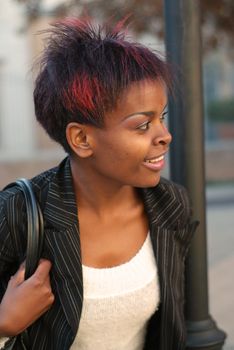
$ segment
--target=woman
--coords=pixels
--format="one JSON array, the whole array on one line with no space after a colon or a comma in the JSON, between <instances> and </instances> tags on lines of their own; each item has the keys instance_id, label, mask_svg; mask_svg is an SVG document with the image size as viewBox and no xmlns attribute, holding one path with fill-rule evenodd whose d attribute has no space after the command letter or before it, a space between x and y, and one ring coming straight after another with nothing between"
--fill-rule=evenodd
<instances>
[{"instance_id":1,"label":"woman","mask_svg":"<svg viewBox=\"0 0 234 350\"><path fill-rule=\"evenodd\" d=\"M2 191L0 199L0 240L1 244L0 263L2 301L0 307L0 336L13 336L28 327L32 349L124 350L157 349L185 349L184 298L184 260L196 223L190 224L190 209L186 191L181 187L159 177L172 139L164 123L167 101L167 91L172 85L167 64L146 47L127 39L121 23L112 29L92 25L88 20L68 19L53 25L41 63L41 68L35 84L34 99L36 117L50 137L62 145L68 156L58 167L41 174L32 179L34 190L43 209L45 224L45 239L42 259L34 275L28 281L23 281L24 271L23 264L5 287L22 256L25 246L26 223L21 214L25 212L22 195L18 189ZM17 233L9 232L8 221L12 207L17 212L15 225Z\"/></svg>"}]
</instances>

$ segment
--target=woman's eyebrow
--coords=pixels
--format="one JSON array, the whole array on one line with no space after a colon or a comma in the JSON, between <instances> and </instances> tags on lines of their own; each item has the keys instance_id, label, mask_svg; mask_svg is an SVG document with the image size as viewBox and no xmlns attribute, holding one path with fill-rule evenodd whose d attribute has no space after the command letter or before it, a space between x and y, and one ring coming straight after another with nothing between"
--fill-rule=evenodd
<instances>
[{"instance_id":1,"label":"woman's eyebrow","mask_svg":"<svg viewBox=\"0 0 234 350\"><path fill-rule=\"evenodd\" d=\"M123 121L134 116L139 115L145 115L149 117L153 117L155 114L155 112L153 111L142 111L140 112L136 112L126 116L123 118Z\"/></svg>"},{"instance_id":2,"label":"woman's eyebrow","mask_svg":"<svg viewBox=\"0 0 234 350\"><path fill-rule=\"evenodd\" d=\"M145 115L149 117L153 117L155 115L159 113L157 111L141 111L139 112L135 112L131 114L126 116L122 119L123 121L136 115ZM168 107L168 104L166 103L163 109L159 114L161 115L161 114L165 112L165 111Z\"/></svg>"}]
</instances>

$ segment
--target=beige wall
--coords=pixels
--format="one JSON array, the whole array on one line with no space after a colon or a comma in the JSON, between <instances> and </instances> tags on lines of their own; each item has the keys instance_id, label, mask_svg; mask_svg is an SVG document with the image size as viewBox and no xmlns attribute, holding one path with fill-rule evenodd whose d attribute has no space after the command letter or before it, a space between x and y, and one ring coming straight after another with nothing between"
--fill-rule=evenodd
<instances>
[{"instance_id":1,"label":"beige wall","mask_svg":"<svg viewBox=\"0 0 234 350\"><path fill-rule=\"evenodd\" d=\"M31 70L32 64L42 47L42 37L35 34L38 30L44 29L52 19L46 18L36 21L26 30L25 24L26 24L22 8L15 1L1 1L0 4L0 110L0 188L7 183L18 177L30 177L42 171L55 165L64 157L64 153L61 148L55 142L51 141L47 135L37 123L34 116L32 95L33 91L33 76Z\"/></svg>"}]
</instances>

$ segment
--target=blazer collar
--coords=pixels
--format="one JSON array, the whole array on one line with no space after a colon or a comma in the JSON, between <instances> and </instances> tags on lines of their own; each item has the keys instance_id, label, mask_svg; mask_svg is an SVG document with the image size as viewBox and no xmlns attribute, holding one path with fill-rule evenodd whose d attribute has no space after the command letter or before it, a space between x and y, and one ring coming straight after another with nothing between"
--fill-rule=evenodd
<instances>
[{"instance_id":1,"label":"blazer collar","mask_svg":"<svg viewBox=\"0 0 234 350\"><path fill-rule=\"evenodd\" d=\"M44 210L44 217L52 227L59 229L66 229L70 226L78 226L77 212L77 208L70 165L69 156L62 161L62 162L57 169L53 178L50 180L48 193Z\"/></svg>"},{"instance_id":2,"label":"blazer collar","mask_svg":"<svg viewBox=\"0 0 234 350\"><path fill-rule=\"evenodd\" d=\"M146 213L148 217L149 221L150 230L154 231L158 227L164 228L177 229L180 224L181 215L183 210L182 202L178 201L178 198L173 191L169 187L164 184L168 181L162 178L156 187L152 188L138 189L142 197Z\"/></svg>"},{"instance_id":3,"label":"blazer collar","mask_svg":"<svg viewBox=\"0 0 234 350\"><path fill-rule=\"evenodd\" d=\"M55 175L50 184L44 211L45 220L46 219L55 227L59 229L65 229L71 225L78 225L76 200L71 172L69 157L67 157L60 165ZM167 180L161 178L160 182L156 187L152 188L138 189L143 201L149 221L150 228L153 228L157 226L175 229L180 225L180 220L183 209L182 201L178 200L178 197L170 186L166 185ZM53 211L55 207L57 211Z\"/></svg>"},{"instance_id":4,"label":"blazer collar","mask_svg":"<svg viewBox=\"0 0 234 350\"><path fill-rule=\"evenodd\" d=\"M52 271L52 275L57 277L52 281L58 297L62 306L66 319L72 330L74 337L77 332L82 309L83 293L82 267L79 228L77 214L77 209L69 158L66 158L55 171L53 175L49 179L49 187L43 213L45 222L45 239L47 242L53 262Z\"/></svg>"}]
</instances>

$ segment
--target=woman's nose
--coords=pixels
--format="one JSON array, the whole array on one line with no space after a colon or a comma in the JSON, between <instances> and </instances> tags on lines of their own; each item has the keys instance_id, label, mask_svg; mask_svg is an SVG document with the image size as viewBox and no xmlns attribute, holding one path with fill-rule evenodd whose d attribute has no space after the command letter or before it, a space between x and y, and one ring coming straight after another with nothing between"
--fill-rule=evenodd
<instances>
[{"instance_id":1,"label":"woman's nose","mask_svg":"<svg viewBox=\"0 0 234 350\"><path fill-rule=\"evenodd\" d=\"M158 129L157 135L154 137L153 143L156 145L160 144L169 146L168 145L171 143L172 139L172 136L165 125L161 125L163 126L160 129L160 133Z\"/></svg>"}]
</instances>

